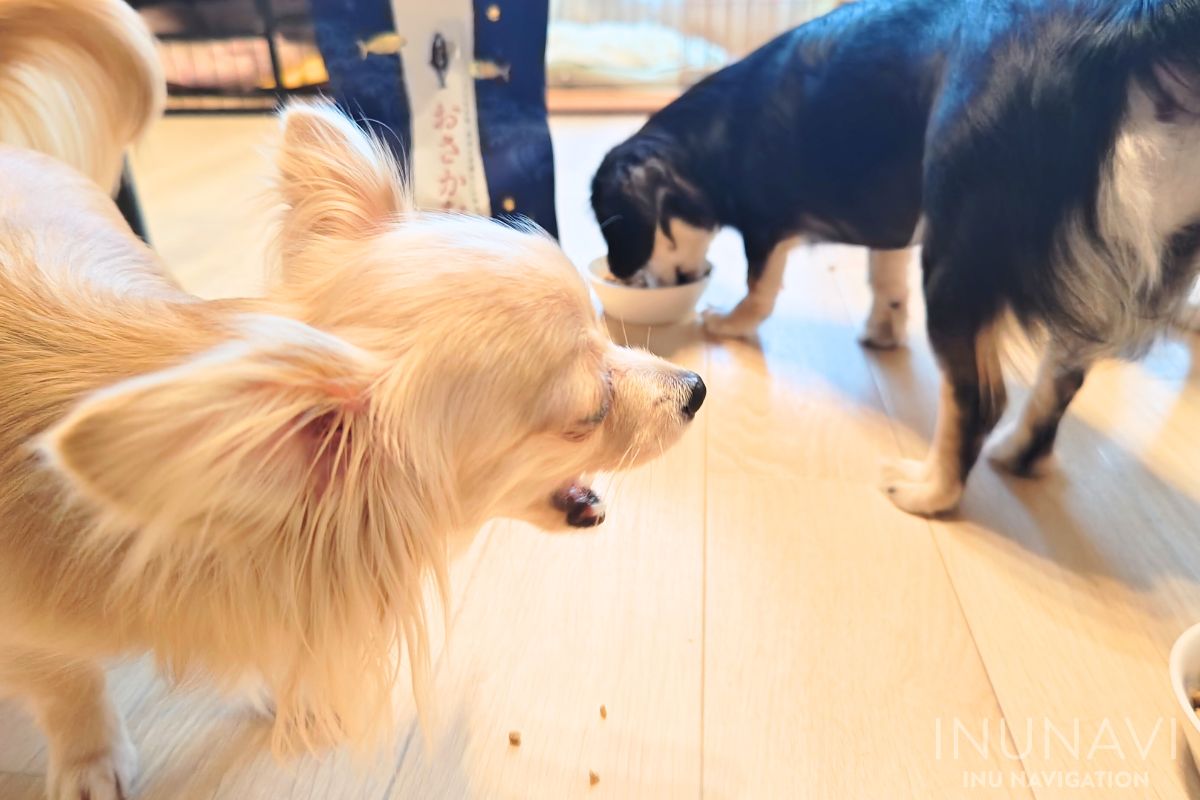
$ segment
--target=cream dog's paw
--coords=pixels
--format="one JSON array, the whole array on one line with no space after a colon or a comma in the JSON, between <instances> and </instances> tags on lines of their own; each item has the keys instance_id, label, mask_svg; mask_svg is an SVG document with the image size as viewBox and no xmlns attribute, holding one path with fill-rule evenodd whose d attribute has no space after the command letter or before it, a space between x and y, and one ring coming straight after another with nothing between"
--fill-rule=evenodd
<instances>
[{"instance_id":1,"label":"cream dog's paw","mask_svg":"<svg viewBox=\"0 0 1200 800\"><path fill-rule=\"evenodd\" d=\"M132 789L137 773L137 753L127 736L114 743L110 751L81 760L71 761L52 767L48 776L48 800L127 800L132 797Z\"/></svg>"}]
</instances>

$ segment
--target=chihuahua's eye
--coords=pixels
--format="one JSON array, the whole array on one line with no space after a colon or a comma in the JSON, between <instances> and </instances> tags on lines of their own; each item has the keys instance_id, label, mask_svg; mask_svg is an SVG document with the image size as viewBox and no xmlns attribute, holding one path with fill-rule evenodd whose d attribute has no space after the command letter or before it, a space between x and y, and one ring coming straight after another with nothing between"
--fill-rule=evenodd
<instances>
[{"instance_id":1,"label":"chihuahua's eye","mask_svg":"<svg viewBox=\"0 0 1200 800\"><path fill-rule=\"evenodd\" d=\"M578 423L568 430L565 436L569 441L577 442L581 442L587 439L598 430L607 414L607 409L604 409L596 414Z\"/></svg>"},{"instance_id":2,"label":"chihuahua's eye","mask_svg":"<svg viewBox=\"0 0 1200 800\"><path fill-rule=\"evenodd\" d=\"M605 374L604 379L601 404L597 411L579 422L566 436L573 441L579 441L586 438L602 424L608 415L611 407L612 397L612 385L611 374Z\"/></svg>"},{"instance_id":3,"label":"chihuahua's eye","mask_svg":"<svg viewBox=\"0 0 1200 800\"><path fill-rule=\"evenodd\" d=\"M590 416L584 421L586 425L596 426L600 425L608 415L610 406L610 405L606 397L606 400L596 413Z\"/></svg>"},{"instance_id":4,"label":"chihuahua's eye","mask_svg":"<svg viewBox=\"0 0 1200 800\"><path fill-rule=\"evenodd\" d=\"M568 440L574 442L581 442L587 439L600 428L600 421L593 422L590 417L589 419L576 424L566 432L565 437Z\"/></svg>"},{"instance_id":5,"label":"chihuahua's eye","mask_svg":"<svg viewBox=\"0 0 1200 800\"><path fill-rule=\"evenodd\" d=\"M613 377L611 371L606 371L603 376L601 403L599 409L593 416L589 418L589 422L595 425L602 423L609 413L612 404L613 394Z\"/></svg>"}]
</instances>

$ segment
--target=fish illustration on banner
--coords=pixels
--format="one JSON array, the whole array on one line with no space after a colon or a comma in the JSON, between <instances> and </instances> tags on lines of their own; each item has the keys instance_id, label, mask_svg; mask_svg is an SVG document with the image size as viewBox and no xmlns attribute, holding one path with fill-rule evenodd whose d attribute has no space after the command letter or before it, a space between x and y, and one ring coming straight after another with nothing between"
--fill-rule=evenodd
<instances>
[{"instance_id":1,"label":"fish illustration on banner","mask_svg":"<svg viewBox=\"0 0 1200 800\"><path fill-rule=\"evenodd\" d=\"M390 55L399 53L401 48L407 44L407 40L392 31L375 35L368 40L358 42L360 57L365 59L370 55Z\"/></svg>"}]
</instances>

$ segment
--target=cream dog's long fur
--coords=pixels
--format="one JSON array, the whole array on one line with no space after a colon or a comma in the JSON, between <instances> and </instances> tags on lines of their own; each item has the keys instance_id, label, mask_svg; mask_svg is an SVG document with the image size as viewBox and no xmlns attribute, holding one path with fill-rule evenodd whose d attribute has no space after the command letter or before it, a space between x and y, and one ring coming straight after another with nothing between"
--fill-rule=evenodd
<instances>
[{"instance_id":1,"label":"cream dog's long fur","mask_svg":"<svg viewBox=\"0 0 1200 800\"><path fill-rule=\"evenodd\" d=\"M165 84L154 41L137 14L126 3L109 0L0 0L0 143L32 149L58 157L109 190L115 188L121 169L123 152L159 114L165 101Z\"/></svg>"},{"instance_id":2,"label":"cream dog's long fur","mask_svg":"<svg viewBox=\"0 0 1200 800\"><path fill-rule=\"evenodd\" d=\"M134 785L135 752L106 693L102 660L113 655L151 651L173 676L202 675L224 684L260 679L273 695L277 747L375 740L388 730L397 651L407 647L419 693L428 668L424 589L430 577L445 595L447 543L497 516L521 518L550 529L563 527L563 487L579 487L588 472L629 466L657 454L685 429L692 375L645 353L615 347L601 328L579 275L548 236L475 218L415 213L388 152L327 106L299 106L285 113L278 163L282 220L277 277L267 298L207 302L183 292L129 229L106 194L125 147L157 109L162 94L149 36L119 0L12 0L0 3L0 129L58 159L14 147L0 147L0 688L26 698L49 740L48 794L56 800L114 800ZM19 30L24 46L6 50L11 30ZM87 9L87 26L68 24Z\"/></svg>"}]
</instances>

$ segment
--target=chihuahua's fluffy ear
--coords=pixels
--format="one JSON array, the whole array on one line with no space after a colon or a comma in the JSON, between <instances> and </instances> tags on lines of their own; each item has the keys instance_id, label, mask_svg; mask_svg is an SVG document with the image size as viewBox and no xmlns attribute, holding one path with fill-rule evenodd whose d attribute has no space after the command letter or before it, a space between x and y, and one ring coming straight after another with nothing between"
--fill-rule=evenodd
<instances>
[{"instance_id":1,"label":"chihuahua's fluffy ear","mask_svg":"<svg viewBox=\"0 0 1200 800\"><path fill-rule=\"evenodd\" d=\"M351 120L328 104L292 104L282 115L283 135L277 158L279 194L287 207L282 234L285 258L289 251L302 250L316 239L329 238L344 240L360 238L411 209L411 201L395 160L385 146L364 132Z\"/></svg>"},{"instance_id":2,"label":"chihuahua's fluffy ear","mask_svg":"<svg viewBox=\"0 0 1200 800\"><path fill-rule=\"evenodd\" d=\"M355 427L369 423L369 390L374 370L369 356L336 339L300 323L275 317L254 317L235 340L180 365L123 382L86 399L44 437L41 450L75 490L124 527L140 528L143 545L153 550L186 529L194 532L247 531L269 534L293 515L311 511L323 494L343 491L338 482L354 478L348 459L370 457L358 452L373 438Z\"/></svg>"}]
</instances>

